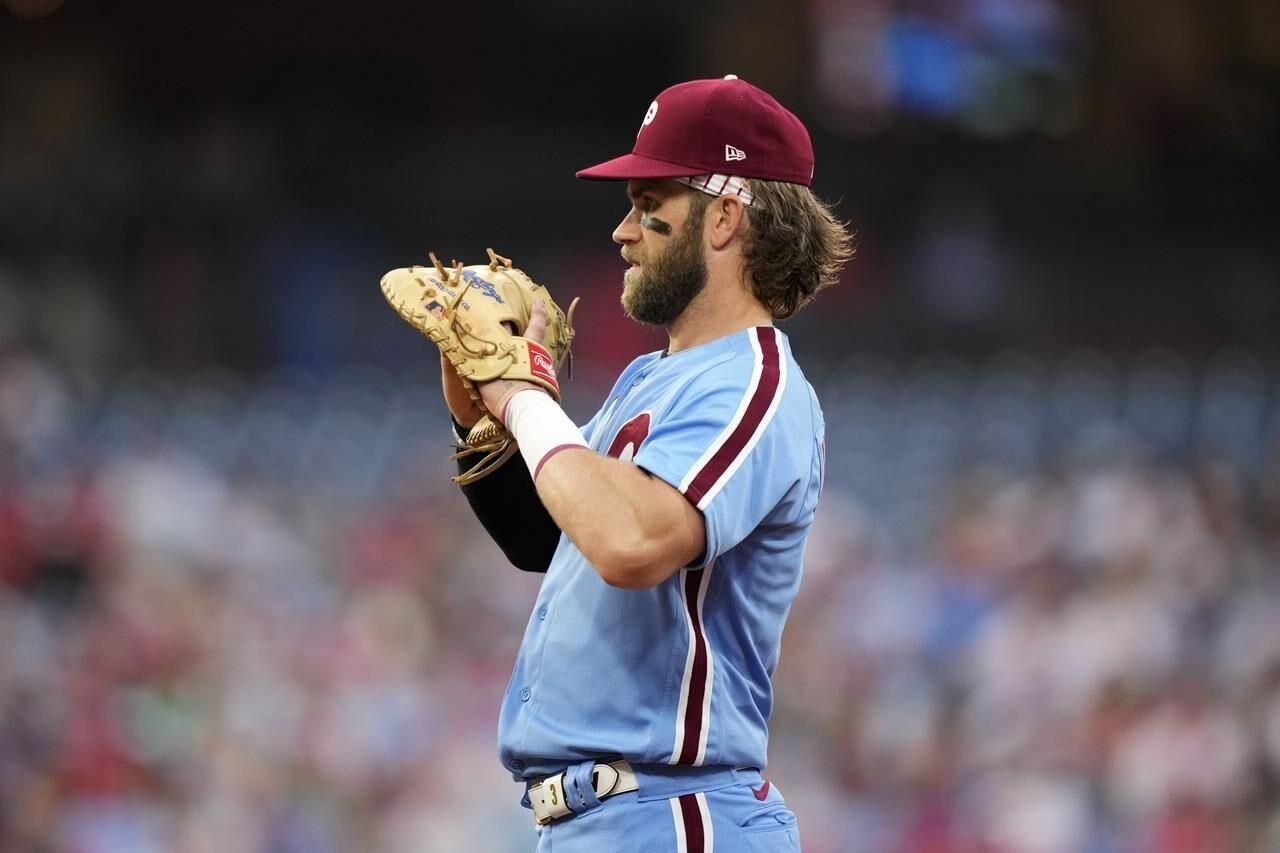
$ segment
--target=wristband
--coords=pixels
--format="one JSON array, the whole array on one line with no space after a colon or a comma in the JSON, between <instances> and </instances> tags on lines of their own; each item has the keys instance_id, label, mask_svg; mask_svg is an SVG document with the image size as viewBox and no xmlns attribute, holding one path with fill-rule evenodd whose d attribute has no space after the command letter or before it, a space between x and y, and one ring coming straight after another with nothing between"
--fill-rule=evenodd
<instances>
[{"instance_id":1,"label":"wristband","mask_svg":"<svg viewBox=\"0 0 1280 853\"><path fill-rule=\"evenodd\" d=\"M528 388L517 392L506 401L503 415L507 429L516 438L523 458L535 480L540 468L550 457L563 450L588 447L580 431L553 399L541 390Z\"/></svg>"}]
</instances>

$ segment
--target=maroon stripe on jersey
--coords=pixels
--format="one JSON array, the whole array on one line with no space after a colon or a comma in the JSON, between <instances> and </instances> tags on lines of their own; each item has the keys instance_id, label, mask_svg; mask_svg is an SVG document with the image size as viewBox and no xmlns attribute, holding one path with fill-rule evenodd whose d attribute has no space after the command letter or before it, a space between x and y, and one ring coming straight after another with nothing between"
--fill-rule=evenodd
<instances>
[{"instance_id":1,"label":"maroon stripe on jersey","mask_svg":"<svg viewBox=\"0 0 1280 853\"><path fill-rule=\"evenodd\" d=\"M687 794L679 797L679 801L686 838L687 853L706 853L706 842L701 813L697 800L696 794Z\"/></svg>"},{"instance_id":2,"label":"maroon stripe on jersey","mask_svg":"<svg viewBox=\"0 0 1280 853\"><path fill-rule=\"evenodd\" d=\"M697 759L703 719L703 706L708 678L707 644L704 637L698 605L699 591L707 570L687 571L685 581L685 603L693 629L693 636L689 639L694 645L694 659L690 679L681 745L676 764L693 764Z\"/></svg>"},{"instance_id":3,"label":"maroon stripe on jersey","mask_svg":"<svg viewBox=\"0 0 1280 853\"><path fill-rule=\"evenodd\" d=\"M751 331L757 338L762 354L762 369L759 381L740 422L720 447L696 475L685 492L686 498L696 506L709 489L716 483L743 450L756 431L771 405L780 383L780 356L776 330L772 327L758 327Z\"/></svg>"}]
</instances>

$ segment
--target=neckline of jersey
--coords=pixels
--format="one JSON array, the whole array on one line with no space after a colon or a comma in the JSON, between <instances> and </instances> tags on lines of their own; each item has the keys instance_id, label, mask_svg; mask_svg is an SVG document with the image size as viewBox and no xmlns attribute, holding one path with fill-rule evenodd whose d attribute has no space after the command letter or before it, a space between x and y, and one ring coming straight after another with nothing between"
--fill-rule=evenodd
<instances>
[{"instance_id":1,"label":"neckline of jersey","mask_svg":"<svg viewBox=\"0 0 1280 853\"><path fill-rule=\"evenodd\" d=\"M739 337L752 330L764 328L773 328L781 337L783 332L774 325L760 325L747 327L720 337L672 354L665 348L658 353L658 361L662 362L681 356L687 353L702 352L712 352L724 346L734 344Z\"/></svg>"}]
</instances>

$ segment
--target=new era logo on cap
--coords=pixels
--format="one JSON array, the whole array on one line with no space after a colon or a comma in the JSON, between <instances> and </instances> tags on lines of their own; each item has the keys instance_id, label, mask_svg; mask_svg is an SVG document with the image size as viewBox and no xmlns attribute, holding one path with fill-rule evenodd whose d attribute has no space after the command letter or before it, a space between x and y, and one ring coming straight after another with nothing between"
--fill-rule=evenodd
<instances>
[{"instance_id":1,"label":"new era logo on cap","mask_svg":"<svg viewBox=\"0 0 1280 853\"><path fill-rule=\"evenodd\" d=\"M810 185L813 177L813 153L809 134L800 120L766 92L732 75L719 79L695 80L675 85L661 92L648 108L631 153L578 172L580 178L596 180L618 180L690 177L725 172L725 162L742 163L731 171L735 176Z\"/></svg>"}]
</instances>

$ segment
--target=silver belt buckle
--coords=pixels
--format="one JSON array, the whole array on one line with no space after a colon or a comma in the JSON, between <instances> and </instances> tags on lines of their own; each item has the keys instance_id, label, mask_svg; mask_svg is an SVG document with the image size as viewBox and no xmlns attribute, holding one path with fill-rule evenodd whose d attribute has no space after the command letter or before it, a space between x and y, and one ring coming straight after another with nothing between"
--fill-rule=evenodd
<instances>
[{"instance_id":1,"label":"silver belt buckle","mask_svg":"<svg viewBox=\"0 0 1280 853\"><path fill-rule=\"evenodd\" d=\"M528 792L536 824L543 827L559 818L573 813L565 802L563 783L564 772L562 772L534 783L529 787Z\"/></svg>"}]
</instances>

